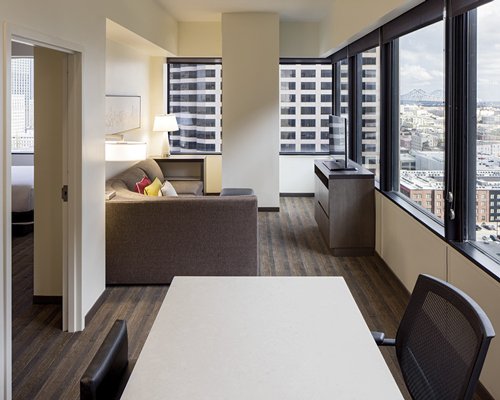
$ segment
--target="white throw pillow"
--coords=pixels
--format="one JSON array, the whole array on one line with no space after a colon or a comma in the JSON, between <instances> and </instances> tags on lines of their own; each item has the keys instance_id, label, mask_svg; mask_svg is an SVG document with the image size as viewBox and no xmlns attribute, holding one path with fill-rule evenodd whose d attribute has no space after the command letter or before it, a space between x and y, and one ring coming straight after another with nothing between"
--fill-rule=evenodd
<instances>
[{"instance_id":1,"label":"white throw pillow","mask_svg":"<svg viewBox=\"0 0 500 400\"><path fill-rule=\"evenodd\" d=\"M178 196L178 195L175 189L171 183L167 180L166 180L160 190L158 196L161 193L162 196Z\"/></svg>"}]
</instances>

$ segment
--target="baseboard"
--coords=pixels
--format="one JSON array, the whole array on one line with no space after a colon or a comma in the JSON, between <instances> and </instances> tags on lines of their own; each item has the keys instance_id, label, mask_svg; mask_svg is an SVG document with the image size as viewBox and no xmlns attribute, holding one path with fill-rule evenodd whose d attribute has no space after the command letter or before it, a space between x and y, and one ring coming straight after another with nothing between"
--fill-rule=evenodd
<instances>
[{"instance_id":1,"label":"baseboard","mask_svg":"<svg viewBox=\"0 0 500 400\"><path fill-rule=\"evenodd\" d=\"M278 212L280 211L279 207L258 207L258 211L261 212Z\"/></svg>"},{"instance_id":2,"label":"baseboard","mask_svg":"<svg viewBox=\"0 0 500 400\"><path fill-rule=\"evenodd\" d=\"M99 297L97 300L85 316L85 326L87 326L95 315L101 306L104 302L107 296L105 290Z\"/></svg>"},{"instance_id":3,"label":"baseboard","mask_svg":"<svg viewBox=\"0 0 500 400\"><path fill-rule=\"evenodd\" d=\"M482 399L480 400L494 400L494 398L488 391L481 382L478 382L475 393Z\"/></svg>"},{"instance_id":4,"label":"baseboard","mask_svg":"<svg viewBox=\"0 0 500 400\"><path fill-rule=\"evenodd\" d=\"M280 193L280 197L314 197L314 193Z\"/></svg>"},{"instance_id":5,"label":"baseboard","mask_svg":"<svg viewBox=\"0 0 500 400\"><path fill-rule=\"evenodd\" d=\"M33 298L33 304L51 304L62 305L62 296L44 296L34 295Z\"/></svg>"}]
</instances>

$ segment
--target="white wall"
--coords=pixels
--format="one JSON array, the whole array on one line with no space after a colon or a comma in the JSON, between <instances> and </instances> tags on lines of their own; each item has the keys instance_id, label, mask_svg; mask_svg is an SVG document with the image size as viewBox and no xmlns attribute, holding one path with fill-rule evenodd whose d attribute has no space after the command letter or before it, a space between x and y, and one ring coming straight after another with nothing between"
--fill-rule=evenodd
<instances>
[{"instance_id":1,"label":"white wall","mask_svg":"<svg viewBox=\"0 0 500 400\"><path fill-rule=\"evenodd\" d=\"M376 192L377 243L376 249L380 256L396 275L407 289L411 292L419 273L426 273L448 281L470 295L484 310L492 322L496 332L500 332L500 284L437 236L380 193ZM498 378L498 369L500 365L500 342L493 338L480 380L494 398L500 398L500 382Z\"/></svg>"},{"instance_id":2,"label":"white wall","mask_svg":"<svg viewBox=\"0 0 500 400\"><path fill-rule=\"evenodd\" d=\"M76 301L81 304L82 319L105 289L104 214L104 201L103 196L105 176L104 151L104 115L106 16L173 53L177 52L177 24L154 0L108 0L104 2L99 0L80 1L74 0L57 0L47 1L28 0L21 2L14 0L3 0L0 4L0 18L8 29L0 32L0 52L4 60L10 36L4 37L12 29L30 36L43 37L49 42L82 51L82 75L83 79L82 154L76 157L80 160L82 189L78 202L82 212L81 222L77 220L78 234L81 238L81 246L76 256L81 269L76 275L81 275L82 290ZM10 253L9 228L10 190L2 190L0 209L2 227L0 255L2 262L2 273L0 277L0 375L0 398L10 398L10 386L8 382L10 367L10 342L9 338L10 316ZM5 148L5 130L8 108L3 102L4 96L0 96L0 124L2 128L0 182L4 188L9 182L7 169L10 165L10 149ZM3 62L0 71L0 92L5 93L6 83Z\"/></svg>"},{"instance_id":3,"label":"white wall","mask_svg":"<svg viewBox=\"0 0 500 400\"><path fill-rule=\"evenodd\" d=\"M315 187L314 160L321 159L328 159L330 156L298 155L280 155L279 160L279 174L280 178L279 185L279 189L280 193L315 193Z\"/></svg>"},{"instance_id":4,"label":"white wall","mask_svg":"<svg viewBox=\"0 0 500 400\"><path fill-rule=\"evenodd\" d=\"M279 18L277 14L269 13L231 13L222 15L223 73L223 86L224 90L223 103L224 116L223 121L224 142L222 160L223 165L222 178L222 187L252 187L257 194L259 207L279 207L279 69Z\"/></svg>"},{"instance_id":5,"label":"white wall","mask_svg":"<svg viewBox=\"0 0 500 400\"><path fill-rule=\"evenodd\" d=\"M166 59L159 57L152 57L138 50L123 44L107 39L106 44L106 95L132 95L141 97L141 127L121 134L107 137L111 141L123 136L123 140L148 142L147 155L157 155L161 153L161 132L151 132L154 119L154 115L162 113L163 107L162 95L163 91L163 65ZM106 162L106 179L115 175L132 165L136 162Z\"/></svg>"}]
</instances>

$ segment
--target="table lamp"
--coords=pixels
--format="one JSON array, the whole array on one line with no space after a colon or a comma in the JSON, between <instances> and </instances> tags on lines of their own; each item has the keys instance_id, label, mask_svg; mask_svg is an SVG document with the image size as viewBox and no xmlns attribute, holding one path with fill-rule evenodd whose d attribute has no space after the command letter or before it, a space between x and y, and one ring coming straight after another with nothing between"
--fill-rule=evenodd
<instances>
[{"instance_id":1,"label":"table lamp","mask_svg":"<svg viewBox=\"0 0 500 400\"><path fill-rule=\"evenodd\" d=\"M164 114L155 116L153 130L155 132L164 132L162 144L162 156L166 157L170 156L169 132L174 131L178 131L179 129L176 119L175 114Z\"/></svg>"}]
</instances>

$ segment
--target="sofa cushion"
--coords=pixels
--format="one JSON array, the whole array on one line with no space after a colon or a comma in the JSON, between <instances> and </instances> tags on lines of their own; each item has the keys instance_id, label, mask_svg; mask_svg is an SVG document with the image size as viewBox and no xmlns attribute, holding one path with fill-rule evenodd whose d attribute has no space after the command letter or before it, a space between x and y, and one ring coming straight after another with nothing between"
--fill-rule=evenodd
<instances>
[{"instance_id":1,"label":"sofa cushion","mask_svg":"<svg viewBox=\"0 0 500 400\"><path fill-rule=\"evenodd\" d=\"M134 167L142 169L151 181L152 181L152 183L157 176L162 183L163 183L165 179L162 171L160 167L156 161L152 159L148 159L141 161L134 165Z\"/></svg>"},{"instance_id":2,"label":"sofa cushion","mask_svg":"<svg viewBox=\"0 0 500 400\"><path fill-rule=\"evenodd\" d=\"M187 195L190 196L201 196L203 193L203 183L200 181L171 181L171 182L175 189L178 195L183 196Z\"/></svg>"},{"instance_id":3,"label":"sofa cushion","mask_svg":"<svg viewBox=\"0 0 500 400\"><path fill-rule=\"evenodd\" d=\"M160 190L159 195L164 196L178 196L178 195L175 189L172 184L172 183L167 180L166 179L163 185Z\"/></svg>"},{"instance_id":4,"label":"sofa cushion","mask_svg":"<svg viewBox=\"0 0 500 400\"><path fill-rule=\"evenodd\" d=\"M143 176L141 180L138 182L136 182L136 189L135 191L141 194L145 194L144 193L145 188L151 184L151 182L147 176Z\"/></svg>"},{"instance_id":5,"label":"sofa cushion","mask_svg":"<svg viewBox=\"0 0 500 400\"><path fill-rule=\"evenodd\" d=\"M156 177L152 183L146 187L144 189L144 194L148 196L158 196L158 192L159 193L162 186L162 184L158 177Z\"/></svg>"}]
</instances>

